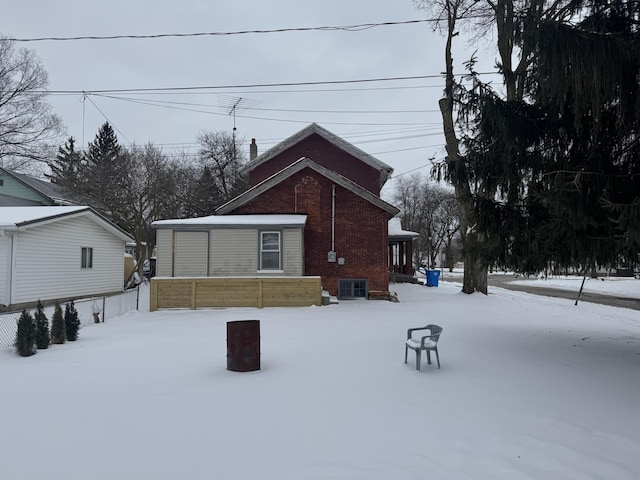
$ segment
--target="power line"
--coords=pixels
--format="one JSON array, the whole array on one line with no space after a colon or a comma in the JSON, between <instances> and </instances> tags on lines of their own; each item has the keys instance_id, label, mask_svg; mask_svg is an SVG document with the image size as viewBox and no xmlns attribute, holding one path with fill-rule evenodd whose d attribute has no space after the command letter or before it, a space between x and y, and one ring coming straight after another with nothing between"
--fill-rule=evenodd
<instances>
[{"instance_id":1,"label":"power line","mask_svg":"<svg viewBox=\"0 0 640 480\"><path fill-rule=\"evenodd\" d=\"M63 41L96 40L139 39L175 38L213 36L230 36L252 34L269 34L291 32L322 31L336 31L357 32L379 27L405 25L435 22L439 19L417 19L415 20L382 22L378 23L369 23L341 26L294 27L288 28L232 31L212 32L178 33L168 33L141 35L123 35L89 36L54 37L10 38L8 39L17 42Z\"/></svg>"},{"instance_id":2,"label":"power line","mask_svg":"<svg viewBox=\"0 0 640 480\"><path fill-rule=\"evenodd\" d=\"M400 113L404 114L411 113L429 113L440 112L440 109L400 110L317 110L295 109L264 108L252 106L242 106L246 110L250 110L272 112L299 113L320 113L343 114L381 114ZM184 102L161 100L154 100L153 103L160 105L166 104L167 105L190 106L204 107L223 108L219 105L200 103ZM146 101L151 101L138 98L125 98L113 96L99 95L105 98L109 98L121 100Z\"/></svg>"},{"instance_id":3,"label":"power line","mask_svg":"<svg viewBox=\"0 0 640 480\"><path fill-rule=\"evenodd\" d=\"M229 114L206 110L202 110L190 108L178 107L172 105L158 104L151 101L142 100L105 95L95 95L103 98L107 98L137 104L190 112L201 113L210 115L225 116ZM322 122L322 123L334 125L350 125L373 126L403 125L412 126L425 125L425 122L392 122L388 123L378 122L371 123L355 122ZM275 121L279 122L308 124L313 122L306 120L298 120L283 118L273 118L236 114L236 118L242 118L256 120Z\"/></svg>"},{"instance_id":4,"label":"power line","mask_svg":"<svg viewBox=\"0 0 640 480\"><path fill-rule=\"evenodd\" d=\"M257 90L250 93L254 94L287 93L307 93L330 92L362 92L392 90L404 90L434 88L444 88L444 84L439 84L435 85L401 86L385 87L359 88L312 89L304 88L306 89L288 90L281 89L275 90ZM136 92L127 90L122 92L116 92L122 95L211 95L218 95L219 92L195 91L180 91L176 92L159 90L148 92ZM58 95L78 95L78 90L56 90L52 91L32 91L35 93L46 93L53 96ZM246 92L237 91L220 92L224 94L233 94L237 95L246 94ZM498 74L498 72L494 72L486 74ZM243 88L243 86L239 86L231 88ZM457 74L457 76L462 76L465 74Z\"/></svg>"},{"instance_id":5,"label":"power line","mask_svg":"<svg viewBox=\"0 0 640 480\"><path fill-rule=\"evenodd\" d=\"M380 82L420 80L438 78L444 77L444 74L432 74L425 75L371 78L347 80L320 81L253 84L227 85L194 86L172 87L127 88L125 89L77 90L69 90L33 91L33 93L66 94L100 94L115 93L162 92L178 92L200 90L215 90L236 88L241 89L277 87L309 86L357 84ZM496 72L484 72L477 75L487 74L488 75L498 73ZM456 76L463 76L467 74L460 74Z\"/></svg>"},{"instance_id":6,"label":"power line","mask_svg":"<svg viewBox=\"0 0 640 480\"><path fill-rule=\"evenodd\" d=\"M106 115L93 101L89 96L86 97L96 109L114 128L129 144L133 144L132 143L117 127Z\"/></svg>"}]
</instances>

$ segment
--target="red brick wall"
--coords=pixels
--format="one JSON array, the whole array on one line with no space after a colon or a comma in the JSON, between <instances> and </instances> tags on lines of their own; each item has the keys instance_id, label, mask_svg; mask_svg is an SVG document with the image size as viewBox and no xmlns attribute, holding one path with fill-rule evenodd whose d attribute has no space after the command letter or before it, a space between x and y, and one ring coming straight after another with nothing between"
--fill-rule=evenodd
<instances>
[{"instance_id":1,"label":"red brick wall","mask_svg":"<svg viewBox=\"0 0 640 480\"><path fill-rule=\"evenodd\" d=\"M230 213L239 214L278 213L300 213L308 215L305 231L305 275L321 275L324 288L333 295L337 295L338 279L367 278L369 290L388 290L388 214L365 200L340 186L336 186L335 217L335 249L337 256L345 259L345 265L327 262L327 254L331 249L332 182L309 168L303 170Z\"/></svg>"},{"instance_id":2,"label":"red brick wall","mask_svg":"<svg viewBox=\"0 0 640 480\"><path fill-rule=\"evenodd\" d=\"M364 163L340 149L317 134L313 134L266 162L260 165L250 172L249 179L249 186L253 186L293 163L302 157L306 157L323 166L338 173L356 183L362 187L379 196L380 192L380 172L374 168Z\"/></svg>"}]
</instances>

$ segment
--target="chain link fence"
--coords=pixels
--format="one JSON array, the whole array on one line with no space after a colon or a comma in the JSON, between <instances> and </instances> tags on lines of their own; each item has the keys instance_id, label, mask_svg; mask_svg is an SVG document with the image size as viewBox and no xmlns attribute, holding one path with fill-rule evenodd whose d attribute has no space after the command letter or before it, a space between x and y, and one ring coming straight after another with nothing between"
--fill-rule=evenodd
<instances>
[{"instance_id":1,"label":"chain link fence","mask_svg":"<svg viewBox=\"0 0 640 480\"><path fill-rule=\"evenodd\" d=\"M116 317L130 311L138 310L140 295L140 286L112 296L104 296L78 300L74 302L82 326L95 323L97 318L101 323L107 319ZM22 311L15 311L0 314L0 348L13 346L15 339L17 328L17 323ZM53 316L54 310L54 305L44 307L44 311L50 323ZM64 309L67 302L61 304L64 314ZM33 316L35 312L35 308L30 310Z\"/></svg>"}]
</instances>

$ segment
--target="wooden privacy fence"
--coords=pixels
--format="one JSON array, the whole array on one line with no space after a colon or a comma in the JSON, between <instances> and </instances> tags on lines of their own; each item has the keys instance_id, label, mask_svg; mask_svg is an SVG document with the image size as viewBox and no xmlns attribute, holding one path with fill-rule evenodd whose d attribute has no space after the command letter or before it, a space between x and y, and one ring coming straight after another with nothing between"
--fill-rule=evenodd
<instances>
[{"instance_id":1,"label":"wooden privacy fence","mask_svg":"<svg viewBox=\"0 0 640 480\"><path fill-rule=\"evenodd\" d=\"M209 277L179 278L157 277L151 278L150 295L150 311L168 308L188 308L192 309L218 307L252 307L299 306L322 305L322 299L321 276L306 276L304 277Z\"/></svg>"}]
</instances>

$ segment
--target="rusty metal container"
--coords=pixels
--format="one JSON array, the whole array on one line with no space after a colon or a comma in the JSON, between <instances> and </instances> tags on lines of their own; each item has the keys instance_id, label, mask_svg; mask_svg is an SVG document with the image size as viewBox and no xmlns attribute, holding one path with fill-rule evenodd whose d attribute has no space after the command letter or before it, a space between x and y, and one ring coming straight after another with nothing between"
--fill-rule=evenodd
<instances>
[{"instance_id":1,"label":"rusty metal container","mask_svg":"<svg viewBox=\"0 0 640 480\"><path fill-rule=\"evenodd\" d=\"M231 371L245 372L250 371L260 370L260 320L227 321L227 369Z\"/></svg>"}]
</instances>

